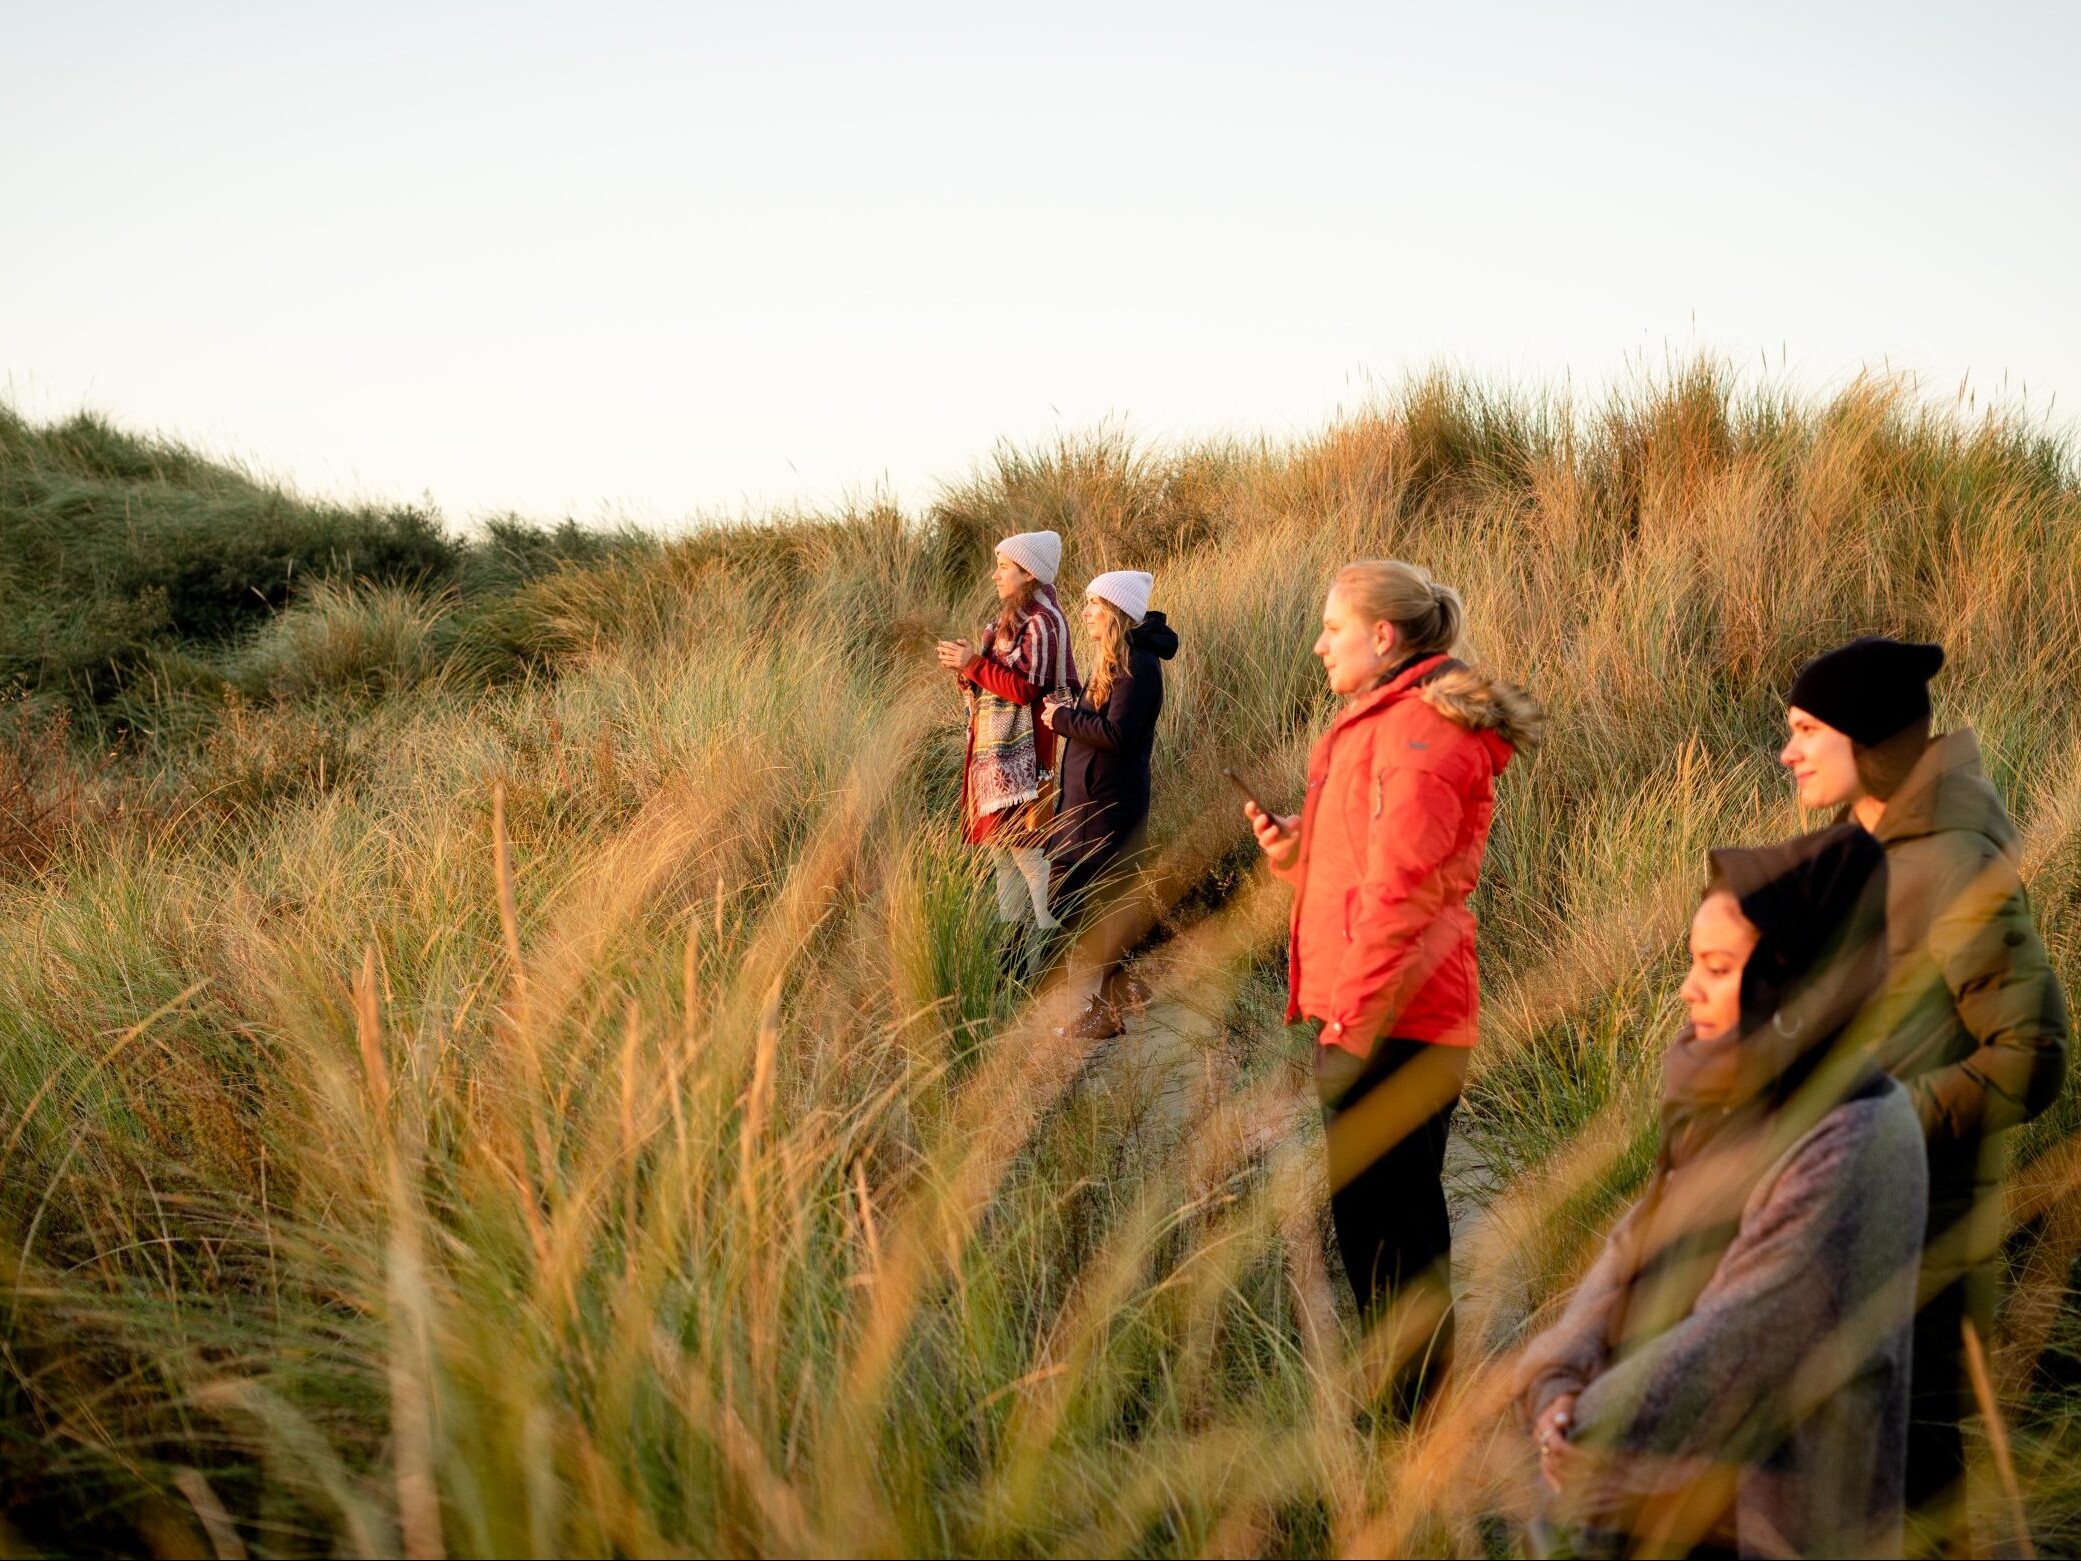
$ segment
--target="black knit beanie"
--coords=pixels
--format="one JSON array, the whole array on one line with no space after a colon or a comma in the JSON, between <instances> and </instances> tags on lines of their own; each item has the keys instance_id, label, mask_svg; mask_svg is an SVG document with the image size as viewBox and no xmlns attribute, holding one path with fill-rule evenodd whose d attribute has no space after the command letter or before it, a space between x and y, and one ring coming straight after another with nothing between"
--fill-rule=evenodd
<instances>
[{"instance_id":1,"label":"black knit beanie","mask_svg":"<svg viewBox=\"0 0 2081 1561\"><path fill-rule=\"evenodd\" d=\"M1787 706L1799 708L1866 747L1876 746L1932 713L1927 684L1945 662L1941 645L1905 642L1867 635L1809 661L1798 674L1787 696Z\"/></svg>"}]
</instances>

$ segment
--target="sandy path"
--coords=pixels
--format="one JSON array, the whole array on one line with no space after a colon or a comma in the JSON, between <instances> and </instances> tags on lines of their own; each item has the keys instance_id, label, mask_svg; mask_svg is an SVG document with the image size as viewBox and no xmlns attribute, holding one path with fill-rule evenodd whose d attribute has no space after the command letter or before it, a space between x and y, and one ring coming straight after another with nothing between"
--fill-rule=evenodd
<instances>
[{"instance_id":1,"label":"sandy path","mask_svg":"<svg viewBox=\"0 0 2081 1561\"><path fill-rule=\"evenodd\" d=\"M1136 1147L1163 1152L1185 1139L1233 1092L1238 1067L1222 1031L1228 993L1217 983L1194 983L1190 973L1147 961L1142 973L1157 989L1145 1013L1131 1017L1126 1033L1095 1048L1071 1093L1073 1108L1084 1113L1099 1141L1121 1155ZM1444 1177L1455 1251L1453 1284L1463 1328L1471 1324L1484 1347L1507 1344L1530 1309L1530 1297L1517 1292L1512 1271L1477 1273L1471 1256L1481 1245L1497 1183L1475 1144L1456 1123L1448 1139ZM1313 1131L1313 1096L1297 1100L1284 1131ZM1340 1312L1346 1299L1333 1242L1325 1240L1323 1256L1331 1271Z\"/></svg>"}]
</instances>

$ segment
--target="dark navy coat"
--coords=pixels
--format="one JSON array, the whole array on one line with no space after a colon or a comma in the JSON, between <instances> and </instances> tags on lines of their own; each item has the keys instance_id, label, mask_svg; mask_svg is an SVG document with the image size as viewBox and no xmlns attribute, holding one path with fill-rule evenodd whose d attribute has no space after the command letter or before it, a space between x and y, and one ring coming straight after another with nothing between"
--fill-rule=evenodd
<instances>
[{"instance_id":1,"label":"dark navy coat","mask_svg":"<svg viewBox=\"0 0 2081 1561\"><path fill-rule=\"evenodd\" d=\"M1052 727L1067 740L1060 756L1058 819L1053 851L1059 874L1059 892L1066 897L1082 893L1142 831L1151 805L1151 751L1163 700L1163 662L1175 656L1179 640L1161 612L1151 612L1130 632L1128 665L1114 683L1103 709L1094 708L1080 689L1075 703L1056 707Z\"/></svg>"}]
</instances>

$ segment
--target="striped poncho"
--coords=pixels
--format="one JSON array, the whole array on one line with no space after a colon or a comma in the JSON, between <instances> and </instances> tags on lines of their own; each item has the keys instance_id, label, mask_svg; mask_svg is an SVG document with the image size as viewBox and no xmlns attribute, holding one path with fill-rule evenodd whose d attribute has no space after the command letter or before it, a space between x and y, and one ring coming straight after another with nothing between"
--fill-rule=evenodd
<instances>
[{"instance_id":1,"label":"striped poncho","mask_svg":"<svg viewBox=\"0 0 2081 1561\"><path fill-rule=\"evenodd\" d=\"M970 709L968 754L964 782L964 813L971 841L990 837L1005 811L1038 798L1043 745L1053 752L1053 734L1036 728L1036 706L1044 693L1069 686L1074 677L1068 626L1053 588L1042 585L1019 621L1017 635L1009 647L999 646L994 622L984 628L981 652L963 672L963 685Z\"/></svg>"}]
</instances>

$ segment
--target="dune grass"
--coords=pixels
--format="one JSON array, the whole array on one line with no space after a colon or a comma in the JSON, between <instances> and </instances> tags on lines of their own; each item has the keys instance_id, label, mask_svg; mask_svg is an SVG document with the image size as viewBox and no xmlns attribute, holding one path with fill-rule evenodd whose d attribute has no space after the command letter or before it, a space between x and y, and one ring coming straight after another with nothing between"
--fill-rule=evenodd
<instances>
[{"instance_id":1,"label":"dune grass","mask_svg":"<svg viewBox=\"0 0 2081 1561\"><path fill-rule=\"evenodd\" d=\"M1303 443L1145 449L1107 433L993 457L922 517L872 509L603 546L507 539L519 562L488 581L435 529L436 568L339 567L176 649L211 676L153 681L145 646L113 686L30 660L10 797L25 845L0 851L0 1485L9 1549L286 1553L1479 1553L1509 1546L1529 1474L1495 1393L1526 1308L1552 1302L1644 1165L1658 1053L1675 1022L1678 932L1709 844L1787 834L1802 822L1772 762L1782 685L1799 658L1863 629L1941 638L1940 724L1972 723L2019 821L2040 924L2071 992L2081 965L2081 485L2072 446L2018 419L1933 408L1878 382L1810 402L1699 365L1590 409L1434 378ZM1285 896L1257 874L1221 766L1289 799L1327 707L1307 644L1333 566L1362 554L1421 560L1468 596L1471 655L1535 689L1554 716L1547 751L1507 774L1483 889L1484 1035L1457 1130L1486 1173L1467 1185L1485 1212L1457 1255L1481 1359L1420 1437L1358 1413L1380 1361L1357 1349L1325 1227L1303 1041L1280 1025ZM1216 1022L1185 1119L1102 1089L1051 1029L1054 998L1003 973L985 872L952 829L962 714L928 644L979 617L990 542L1041 523L1066 534L1065 596L1101 567L1147 565L1184 646L1170 673L1153 829L1172 906L1142 962L1159 994ZM2011 1302L1995 1370L2032 1525L2049 1551L2081 1544L2081 1326L2074 1304L2076 1116L2066 1103L2021 1135ZM296 502L174 449L0 422L3 491L60 538L69 490L154 496L206 539L263 512L329 536ZM117 757L48 736L54 688L102 734L128 723L163 735ZM55 635L88 638L121 593L66 603L54 563L31 587ZM1976 1508L1990 1539L2010 1529L1991 1473Z\"/></svg>"}]
</instances>

